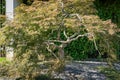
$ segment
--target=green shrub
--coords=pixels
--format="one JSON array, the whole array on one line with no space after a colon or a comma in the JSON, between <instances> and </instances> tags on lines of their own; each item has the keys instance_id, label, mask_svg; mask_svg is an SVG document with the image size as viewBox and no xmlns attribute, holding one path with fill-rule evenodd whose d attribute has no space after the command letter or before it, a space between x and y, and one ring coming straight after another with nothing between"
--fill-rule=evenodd
<instances>
[{"instance_id":1,"label":"green shrub","mask_svg":"<svg viewBox=\"0 0 120 80\"><path fill-rule=\"evenodd\" d=\"M91 55L91 58L95 56L93 55L92 54L96 54L98 53L94 53L95 49L95 47L93 41L88 40L88 38L86 37L82 37L84 38L79 38L78 40L74 41L68 45L65 49L66 52L68 56L69 54L72 58L73 57L74 60L76 60L86 59L90 58L90 53ZM97 55L96 59L98 57Z\"/></svg>"},{"instance_id":2,"label":"green shrub","mask_svg":"<svg viewBox=\"0 0 120 80\"><path fill-rule=\"evenodd\" d=\"M114 24L115 22L118 26L119 28L120 26L120 7L119 9L120 5L119 6L120 1L118 0L113 0L115 1L111 0L104 0L106 1L95 0L94 2L97 10L98 12L97 13L100 18L104 20L106 20L111 19Z\"/></svg>"}]
</instances>

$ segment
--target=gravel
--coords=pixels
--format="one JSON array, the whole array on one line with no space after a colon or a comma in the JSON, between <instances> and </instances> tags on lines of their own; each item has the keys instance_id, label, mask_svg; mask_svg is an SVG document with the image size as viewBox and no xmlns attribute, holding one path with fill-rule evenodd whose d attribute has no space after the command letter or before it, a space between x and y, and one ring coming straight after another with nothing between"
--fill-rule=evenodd
<instances>
[{"instance_id":1,"label":"gravel","mask_svg":"<svg viewBox=\"0 0 120 80\"><path fill-rule=\"evenodd\" d=\"M105 80L108 78L103 74L102 74L98 68L99 67L108 67L108 66L107 62L103 62L93 61L76 61L74 62L68 63L65 67L64 71L61 73L53 73L53 77L55 78L59 78L63 80ZM114 63L114 65L115 69L120 70L120 63Z\"/></svg>"}]
</instances>

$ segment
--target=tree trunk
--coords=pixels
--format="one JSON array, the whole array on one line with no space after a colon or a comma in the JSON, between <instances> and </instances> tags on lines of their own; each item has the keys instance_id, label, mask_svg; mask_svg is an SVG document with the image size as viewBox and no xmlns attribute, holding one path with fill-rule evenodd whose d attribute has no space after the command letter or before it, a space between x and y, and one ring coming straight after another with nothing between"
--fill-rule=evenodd
<instances>
[{"instance_id":1,"label":"tree trunk","mask_svg":"<svg viewBox=\"0 0 120 80\"><path fill-rule=\"evenodd\" d=\"M59 46L58 53L60 60L64 59L64 48L60 47Z\"/></svg>"}]
</instances>

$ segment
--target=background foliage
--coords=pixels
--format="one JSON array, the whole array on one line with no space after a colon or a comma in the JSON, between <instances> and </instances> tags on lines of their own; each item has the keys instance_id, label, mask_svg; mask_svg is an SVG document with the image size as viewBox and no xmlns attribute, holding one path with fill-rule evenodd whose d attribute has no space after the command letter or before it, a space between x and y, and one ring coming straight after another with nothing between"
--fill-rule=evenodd
<instances>
[{"instance_id":1,"label":"background foliage","mask_svg":"<svg viewBox=\"0 0 120 80\"><path fill-rule=\"evenodd\" d=\"M0 3L0 27L2 27L2 23L4 23L5 19L5 15L4 17L5 13L5 0L1 0Z\"/></svg>"}]
</instances>

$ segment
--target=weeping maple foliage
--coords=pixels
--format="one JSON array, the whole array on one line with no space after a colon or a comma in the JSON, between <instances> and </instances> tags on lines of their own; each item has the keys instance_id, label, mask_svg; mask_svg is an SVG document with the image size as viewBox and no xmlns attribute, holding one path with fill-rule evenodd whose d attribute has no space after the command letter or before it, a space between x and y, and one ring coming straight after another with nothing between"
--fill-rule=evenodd
<instances>
[{"instance_id":1,"label":"weeping maple foliage","mask_svg":"<svg viewBox=\"0 0 120 80\"><path fill-rule=\"evenodd\" d=\"M17 76L21 76L25 78L31 79L40 72L43 70L39 67L39 63L41 63L45 60L54 59L56 59L54 57L48 54L49 53L46 49L46 45L44 42L47 40L57 39L58 29L60 27L62 20L64 23L64 25L66 29L66 34L70 36L74 34L73 33L77 32L86 33L86 32L94 34L94 38L97 42L98 50L99 50L101 54L108 53L109 57L116 60L117 55L113 55L117 52L116 50L116 46L115 39L120 40L117 34L115 33L119 31L120 30L116 27L117 26L110 21L112 20L108 20L104 21L102 20L96 15L97 11L95 8L93 1L95 0L63 0L63 12L59 0L51 0L47 1L39 0L29 0L34 2L29 6L22 4L16 8L15 13L15 17L13 21L7 22L6 21L6 25L2 28L0 28L0 37L1 35L0 41L0 45L5 45L11 47L13 47L14 51L14 61L13 63L17 65L12 67L17 70L14 71L19 73L15 74L13 69L13 71L9 71L9 73L13 73L12 74ZM65 52L69 52L69 54L73 53L76 50L80 48L75 46L77 45L70 47L70 45L75 44L73 43L67 46L68 50ZM71 18L69 15L71 14L77 14L80 16L81 22L79 22L79 20L74 17ZM88 36L90 37L87 37L87 41L89 41L94 42L93 37ZM39 55L44 55L49 57L45 58L39 59ZM72 47L76 47L77 48L70 52L69 47L72 48ZM86 52L90 52L89 47L85 48L84 48ZM68 16L63 19L64 15L68 14ZM62 36L61 40L65 40L66 39ZM61 30L61 33L60 38L63 33ZM85 47L87 47L85 45L81 45ZM49 65L50 69L51 68L50 66L52 65ZM81 51L81 53L83 52L85 51ZM56 43L56 44L60 45L57 43ZM76 55L75 52L74 55Z\"/></svg>"}]
</instances>

